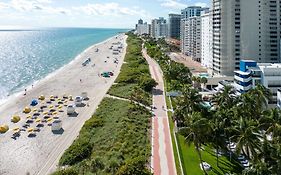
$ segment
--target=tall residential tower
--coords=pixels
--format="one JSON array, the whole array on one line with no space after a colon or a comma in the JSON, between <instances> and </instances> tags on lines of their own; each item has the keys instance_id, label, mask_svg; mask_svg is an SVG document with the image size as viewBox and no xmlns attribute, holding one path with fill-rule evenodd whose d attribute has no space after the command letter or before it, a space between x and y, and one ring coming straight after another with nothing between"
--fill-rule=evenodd
<instances>
[{"instance_id":1,"label":"tall residential tower","mask_svg":"<svg viewBox=\"0 0 281 175\"><path fill-rule=\"evenodd\" d=\"M239 61L242 59L251 59L258 62L271 63L275 63L280 62L280 25L281 27L280 18L280 9L281 4L280 0L212 0L213 12L213 70L215 74L229 75L233 75L234 71L235 70L239 69Z\"/></svg>"}]
</instances>

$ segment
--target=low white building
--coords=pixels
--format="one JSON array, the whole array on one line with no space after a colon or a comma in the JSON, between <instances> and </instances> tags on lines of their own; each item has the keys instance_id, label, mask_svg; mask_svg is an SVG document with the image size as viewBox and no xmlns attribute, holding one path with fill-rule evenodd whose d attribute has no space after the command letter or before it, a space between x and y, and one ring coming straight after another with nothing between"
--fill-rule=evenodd
<instances>
[{"instance_id":1,"label":"low white building","mask_svg":"<svg viewBox=\"0 0 281 175\"><path fill-rule=\"evenodd\" d=\"M258 63L252 60L241 60L240 63L240 70L236 71L235 72L234 70L235 76L234 75L235 82L234 86L240 94L244 93L253 88L258 84L260 84L267 88L272 92L273 96L272 100L268 104L274 105L278 103L277 97L278 91L278 89L281 89L281 64L279 63Z\"/></svg>"}]
</instances>

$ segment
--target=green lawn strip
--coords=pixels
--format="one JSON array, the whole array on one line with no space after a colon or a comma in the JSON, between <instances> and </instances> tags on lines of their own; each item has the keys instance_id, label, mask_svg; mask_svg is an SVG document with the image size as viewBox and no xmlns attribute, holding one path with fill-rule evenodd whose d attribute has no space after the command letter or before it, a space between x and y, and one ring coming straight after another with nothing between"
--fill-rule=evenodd
<instances>
[{"instance_id":1,"label":"green lawn strip","mask_svg":"<svg viewBox=\"0 0 281 175\"><path fill-rule=\"evenodd\" d=\"M149 160L151 152L150 141L148 131L150 127L149 119L151 118L151 114L144 108L130 104L130 102L109 98L104 98L96 112L84 125L80 132L79 136L65 152L60 160L60 165L70 165L73 169L80 174L94 172L98 174L115 174L118 169L128 161L134 158L142 156ZM94 166L97 159L102 163L102 168L95 169L91 166Z\"/></svg>"},{"instance_id":2,"label":"green lawn strip","mask_svg":"<svg viewBox=\"0 0 281 175\"><path fill-rule=\"evenodd\" d=\"M169 123L170 129L170 133L172 141L173 150L175 162L177 173L179 175L181 175L181 171L179 159L177 150L177 146L175 142L176 141L174 135L174 124L172 118L173 113L170 111L168 111ZM165 97L167 109L172 109L170 101L168 96L166 96L167 89L167 85L168 86L170 85L164 80Z\"/></svg>"},{"instance_id":3,"label":"green lawn strip","mask_svg":"<svg viewBox=\"0 0 281 175\"><path fill-rule=\"evenodd\" d=\"M112 85L112 86L108 92L109 95L111 95L119 97L128 99L131 95L133 91L134 87L138 86L136 85L138 84L121 84L123 85L117 84L116 84Z\"/></svg>"},{"instance_id":4,"label":"green lawn strip","mask_svg":"<svg viewBox=\"0 0 281 175\"><path fill-rule=\"evenodd\" d=\"M183 165L184 173L187 175L204 175L203 171L201 170L199 165L200 163L199 157L195 149L194 145L192 145L188 146L185 141L184 137L178 134L177 135L178 142L179 144L179 148ZM234 172L238 173L241 172L241 168L238 164L232 163L224 156L219 157L219 167L217 167L216 156L214 152L214 149L208 146L204 146L204 150L202 152L201 150L203 160L212 166L212 171L207 172L210 175L223 175L226 173L230 172Z\"/></svg>"},{"instance_id":5,"label":"green lawn strip","mask_svg":"<svg viewBox=\"0 0 281 175\"><path fill-rule=\"evenodd\" d=\"M120 73L117 78L115 82L116 84L112 86L108 92L109 95L125 98L129 100L135 88L141 88L145 90L144 86L144 82L148 82L147 80L151 79L151 76L149 72L149 66L145 59L143 58L141 53L142 47L142 40L134 35L129 34L128 36L127 43L128 44L126 54L124 60L126 62L122 65ZM145 100L152 104L152 97L150 91L146 90L147 91L143 91L143 96Z\"/></svg>"}]
</instances>

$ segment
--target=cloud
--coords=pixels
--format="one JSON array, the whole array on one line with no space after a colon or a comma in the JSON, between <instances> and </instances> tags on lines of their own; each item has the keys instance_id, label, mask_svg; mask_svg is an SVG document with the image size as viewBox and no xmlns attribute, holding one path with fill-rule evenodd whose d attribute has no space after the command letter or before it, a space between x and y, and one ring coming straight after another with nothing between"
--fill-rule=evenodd
<instances>
[{"instance_id":1,"label":"cloud","mask_svg":"<svg viewBox=\"0 0 281 175\"><path fill-rule=\"evenodd\" d=\"M127 15L131 16L136 15L144 16L146 15L146 11L145 10L141 10L136 7L132 8L124 7L121 6L117 3L113 3L102 3L88 4L84 6L76 7L73 8L74 10L82 12L87 14L88 15L108 16L120 16Z\"/></svg>"},{"instance_id":2,"label":"cloud","mask_svg":"<svg viewBox=\"0 0 281 175\"><path fill-rule=\"evenodd\" d=\"M0 10L2 9L6 9L9 8L9 4L8 3L0 2Z\"/></svg>"},{"instance_id":3,"label":"cloud","mask_svg":"<svg viewBox=\"0 0 281 175\"><path fill-rule=\"evenodd\" d=\"M197 2L196 4L195 2L195 6L208 7L208 4L206 3L201 2Z\"/></svg>"},{"instance_id":4,"label":"cloud","mask_svg":"<svg viewBox=\"0 0 281 175\"><path fill-rule=\"evenodd\" d=\"M52 14L69 14L71 13L70 10L58 7L52 7L50 4L53 2L50 0L11 0L11 2L10 3L6 3L7 8L10 8L20 12L30 12L39 11L43 13ZM1 8L1 2L0 4L0 10Z\"/></svg>"},{"instance_id":5,"label":"cloud","mask_svg":"<svg viewBox=\"0 0 281 175\"><path fill-rule=\"evenodd\" d=\"M186 7L187 7L187 5L182 3L177 0L160 0L161 4L159 4L163 7L165 7L175 9L182 9Z\"/></svg>"}]
</instances>

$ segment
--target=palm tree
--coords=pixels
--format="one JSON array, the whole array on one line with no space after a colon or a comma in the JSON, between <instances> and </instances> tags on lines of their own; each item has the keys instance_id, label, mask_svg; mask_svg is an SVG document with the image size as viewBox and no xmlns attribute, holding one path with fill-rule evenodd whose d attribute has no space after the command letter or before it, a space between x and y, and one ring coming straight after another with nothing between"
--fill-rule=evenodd
<instances>
[{"instance_id":1,"label":"palm tree","mask_svg":"<svg viewBox=\"0 0 281 175\"><path fill-rule=\"evenodd\" d=\"M236 99L235 95L235 91L233 87L234 86L225 86L224 89L216 94L215 95L213 99L217 104L220 107L226 108L230 108L233 107L234 103Z\"/></svg>"},{"instance_id":2,"label":"palm tree","mask_svg":"<svg viewBox=\"0 0 281 175\"><path fill-rule=\"evenodd\" d=\"M250 94L255 98L258 109L260 109L266 107L267 105L268 100L270 100L272 96L272 95L271 91L262 85L260 84L257 85L257 86L249 91Z\"/></svg>"},{"instance_id":3,"label":"palm tree","mask_svg":"<svg viewBox=\"0 0 281 175\"><path fill-rule=\"evenodd\" d=\"M243 152L246 156L254 160L257 158L258 153L260 150L260 144L262 137L257 126L258 125L256 121L249 119L245 119L247 118L240 117L240 119L237 124L233 129L234 134L235 133L231 138L233 140L237 143L236 148L236 152L239 153Z\"/></svg>"},{"instance_id":4,"label":"palm tree","mask_svg":"<svg viewBox=\"0 0 281 175\"><path fill-rule=\"evenodd\" d=\"M186 124L186 127L182 128L180 131L180 133L184 136L186 141L189 146L193 143L194 143L194 145L199 157L201 165L202 165L203 162L200 150L202 145L207 139L211 129L210 128L209 121L205 118L203 118L199 112L192 112L191 115L186 116L185 120ZM204 168L202 168L205 174L207 174L207 173Z\"/></svg>"},{"instance_id":5,"label":"palm tree","mask_svg":"<svg viewBox=\"0 0 281 175\"><path fill-rule=\"evenodd\" d=\"M186 114L186 115L191 113L192 112L197 111L197 112L201 111L202 96L201 96L197 90L193 88L188 85L185 85L182 90L182 94L181 96L177 98L176 102L177 106L176 109L177 113Z\"/></svg>"},{"instance_id":6,"label":"palm tree","mask_svg":"<svg viewBox=\"0 0 281 175\"><path fill-rule=\"evenodd\" d=\"M201 87L202 89L205 88L206 84L208 81L209 80L205 77L201 77L200 82L202 85L203 83L203 87Z\"/></svg>"}]
</instances>

